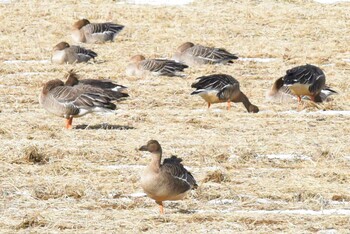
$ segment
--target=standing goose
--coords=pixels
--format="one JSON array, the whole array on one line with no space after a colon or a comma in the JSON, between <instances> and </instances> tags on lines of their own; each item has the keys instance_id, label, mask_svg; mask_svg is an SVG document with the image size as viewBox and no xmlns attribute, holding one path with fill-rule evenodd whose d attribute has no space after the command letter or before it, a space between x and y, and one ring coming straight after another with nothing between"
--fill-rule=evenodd
<instances>
[{"instance_id":1,"label":"standing goose","mask_svg":"<svg viewBox=\"0 0 350 234\"><path fill-rule=\"evenodd\" d=\"M78 46L71 46L66 42L59 42L53 49L52 62L55 63L60 64L69 63L69 64L85 62L89 61L90 59L94 59L97 55L94 51L86 49L82 47Z\"/></svg>"},{"instance_id":2,"label":"standing goose","mask_svg":"<svg viewBox=\"0 0 350 234\"><path fill-rule=\"evenodd\" d=\"M324 84L326 80L324 72L318 67L310 64L305 65L299 66L293 68L286 71L286 75L276 80L273 85L269 94L269 96L274 96L280 91L293 94L297 96L299 106L301 102L302 96L308 96L312 101L317 102L321 102L325 100L329 96L338 93Z\"/></svg>"},{"instance_id":3,"label":"standing goose","mask_svg":"<svg viewBox=\"0 0 350 234\"><path fill-rule=\"evenodd\" d=\"M152 159L149 165L145 169L142 175L141 180L141 185L145 193L151 198L156 201L159 206L161 214L164 214L163 205L162 201L171 200L179 200L183 199L190 190L198 187L194 178L191 173L187 171L181 163L182 159L173 156L170 158L164 159L163 164L161 164L162 153L162 149L157 140L151 140L145 145L138 150L143 151L147 151L152 153Z\"/></svg>"},{"instance_id":4,"label":"standing goose","mask_svg":"<svg viewBox=\"0 0 350 234\"><path fill-rule=\"evenodd\" d=\"M128 94L114 90L105 86L106 81L99 81L97 80L85 83L77 80L76 74L73 71L68 77L66 84L62 81L58 79L49 81L45 84L40 94L39 101L42 107L52 114L66 118L66 128L68 129L72 127L72 122L74 117L80 117L93 112L108 112L116 109L116 105L111 102L124 97L128 97ZM113 82L110 82L109 86L112 86Z\"/></svg>"},{"instance_id":5,"label":"standing goose","mask_svg":"<svg viewBox=\"0 0 350 234\"><path fill-rule=\"evenodd\" d=\"M72 34L71 34L74 41L78 42L89 43L103 43L109 41L113 41L117 35L124 27L123 25L115 24L110 22L104 23L90 23L89 20L85 19L81 19L74 23L72 29Z\"/></svg>"},{"instance_id":6,"label":"standing goose","mask_svg":"<svg viewBox=\"0 0 350 234\"><path fill-rule=\"evenodd\" d=\"M234 63L231 61L239 58L234 54L233 54L222 48L207 47L200 45L196 45L190 42L186 42L177 48L177 50L173 58L177 61L182 62L186 64L191 66L195 65L210 64L221 64Z\"/></svg>"},{"instance_id":7,"label":"standing goose","mask_svg":"<svg viewBox=\"0 0 350 234\"><path fill-rule=\"evenodd\" d=\"M130 59L131 63L127 66L126 70L126 74L129 76L144 76L148 74L151 74L159 76L184 76L182 73L186 67L187 68L189 67L188 66L184 64L176 62L172 60L162 59L147 59L142 55L135 55Z\"/></svg>"},{"instance_id":8,"label":"standing goose","mask_svg":"<svg viewBox=\"0 0 350 234\"><path fill-rule=\"evenodd\" d=\"M229 110L231 106L230 102L242 102L247 110L247 111L251 113L255 113L259 112L259 108L251 103L247 97L244 93L240 91L239 83L236 79L229 75L223 74L212 74L214 75L204 76L197 78L198 81L192 84L191 87L197 89L190 94L193 95L199 94L208 104L208 108L214 103L227 102L227 109Z\"/></svg>"}]
</instances>

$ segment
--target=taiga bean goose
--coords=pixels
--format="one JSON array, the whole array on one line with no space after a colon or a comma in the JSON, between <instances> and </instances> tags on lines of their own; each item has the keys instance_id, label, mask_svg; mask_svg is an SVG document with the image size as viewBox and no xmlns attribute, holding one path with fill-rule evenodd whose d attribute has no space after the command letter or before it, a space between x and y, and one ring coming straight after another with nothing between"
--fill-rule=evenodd
<instances>
[{"instance_id":1,"label":"taiga bean goose","mask_svg":"<svg viewBox=\"0 0 350 234\"><path fill-rule=\"evenodd\" d=\"M79 81L76 73L70 72L67 78L66 84L62 81L58 79L49 81L45 84L40 94L39 101L42 107L52 114L66 118L66 128L68 129L72 127L73 118L80 117L93 112L108 112L116 109L116 105L111 102L129 96L128 94L120 92L127 87L121 86L111 81L101 80L83 80Z\"/></svg>"},{"instance_id":2,"label":"taiga bean goose","mask_svg":"<svg viewBox=\"0 0 350 234\"><path fill-rule=\"evenodd\" d=\"M152 153L152 159L149 165L147 166L142 174L141 181L141 185L145 193L151 198L156 201L159 206L161 214L164 214L163 201L170 200L180 200L184 198L187 192L191 191L190 190L198 187L194 178L191 173L187 171L181 163L182 159L173 156L170 158L164 159L163 164L161 164L162 153L162 149L158 141L154 140L149 140L146 145L143 146L138 150L143 151L147 151Z\"/></svg>"},{"instance_id":3,"label":"taiga bean goose","mask_svg":"<svg viewBox=\"0 0 350 234\"><path fill-rule=\"evenodd\" d=\"M85 62L89 61L90 59L94 59L97 55L94 51L86 49L82 47L73 45L71 46L66 42L59 42L53 49L52 62L55 63L60 64L69 63L69 64Z\"/></svg>"},{"instance_id":4,"label":"taiga bean goose","mask_svg":"<svg viewBox=\"0 0 350 234\"><path fill-rule=\"evenodd\" d=\"M177 50L173 58L175 60L186 64L191 66L195 65L210 64L221 64L234 63L231 61L239 58L235 55L222 48L207 47L200 45L196 45L190 42L186 42L177 48Z\"/></svg>"},{"instance_id":5,"label":"taiga bean goose","mask_svg":"<svg viewBox=\"0 0 350 234\"><path fill-rule=\"evenodd\" d=\"M299 66L293 68L286 71L286 75L276 80L273 85L269 94L269 96L274 96L280 91L292 94L297 96L298 102L300 106L302 96L308 96L312 101L317 102L321 102L325 100L329 96L338 93L325 85L326 79L324 72L318 67L310 64L305 65Z\"/></svg>"},{"instance_id":6,"label":"taiga bean goose","mask_svg":"<svg viewBox=\"0 0 350 234\"><path fill-rule=\"evenodd\" d=\"M142 55L135 55L130 59L131 63L127 66L126 70L126 74L129 76L138 76L140 77L145 76L149 74L160 76L184 76L182 72L183 72L185 68L188 68L188 66L184 64L176 62L172 60L162 59L147 59Z\"/></svg>"},{"instance_id":7,"label":"taiga bean goose","mask_svg":"<svg viewBox=\"0 0 350 234\"><path fill-rule=\"evenodd\" d=\"M115 24L110 22L102 23L90 23L89 20L85 19L81 19L74 23L72 29L72 36L73 40L77 42L90 43L101 43L109 41L113 41L117 35L124 27L123 25Z\"/></svg>"},{"instance_id":8,"label":"taiga bean goose","mask_svg":"<svg viewBox=\"0 0 350 234\"><path fill-rule=\"evenodd\" d=\"M198 95L202 97L208 104L208 108L214 103L227 102L227 109L229 110L231 106L230 102L242 102L247 110L248 112L255 113L259 112L259 108L251 103L248 98L244 93L240 91L240 87L239 83L236 79L229 75L223 74L212 74L214 75L204 76L197 78L198 81L192 84L191 87L197 89L190 94L193 95Z\"/></svg>"}]
</instances>

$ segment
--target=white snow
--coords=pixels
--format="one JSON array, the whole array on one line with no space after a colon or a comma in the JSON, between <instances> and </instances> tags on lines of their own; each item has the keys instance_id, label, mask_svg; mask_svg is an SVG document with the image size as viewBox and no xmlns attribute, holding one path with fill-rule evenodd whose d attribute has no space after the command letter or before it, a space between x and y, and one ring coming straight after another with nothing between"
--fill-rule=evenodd
<instances>
[{"instance_id":1,"label":"white snow","mask_svg":"<svg viewBox=\"0 0 350 234\"><path fill-rule=\"evenodd\" d=\"M343 61L348 62L350 62L350 59L343 59Z\"/></svg>"},{"instance_id":2,"label":"white snow","mask_svg":"<svg viewBox=\"0 0 350 234\"><path fill-rule=\"evenodd\" d=\"M145 5L162 6L170 6L185 5L193 2L193 0L128 0L119 2L117 3L121 4L125 3L130 4Z\"/></svg>"},{"instance_id":3,"label":"white snow","mask_svg":"<svg viewBox=\"0 0 350 234\"><path fill-rule=\"evenodd\" d=\"M323 110L312 112L308 112L304 110L303 111L299 111L289 110L291 111L277 112L280 114L297 114L302 115L300 114L309 115L327 115L331 116L336 115L350 115L350 111L335 110L321 111Z\"/></svg>"},{"instance_id":4,"label":"white snow","mask_svg":"<svg viewBox=\"0 0 350 234\"><path fill-rule=\"evenodd\" d=\"M236 203L238 202L232 199L213 199L215 200L210 200L208 203L208 204L213 205L224 205Z\"/></svg>"},{"instance_id":5,"label":"white snow","mask_svg":"<svg viewBox=\"0 0 350 234\"><path fill-rule=\"evenodd\" d=\"M307 156L303 155L289 154L270 154L264 155L259 154L258 153L257 158L277 159L282 160L286 160L290 161L295 160L311 160L311 158Z\"/></svg>"},{"instance_id":6,"label":"white snow","mask_svg":"<svg viewBox=\"0 0 350 234\"><path fill-rule=\"evenodd\" d=\"M147 196L147 194L142 192L138 192L134 193L125 195L127 197L143 197Z\"/></svg>"},{"instance_id":7,"label":"white snow","mask_svg":"<svg viewBox=\"0 0 350 234\"><path fill-rule=\"evenodd\" d=\"M242 61L246 61L259 62L264 63L273 62L277 60L276 58L239 58L238 60Z\"/></svg>"},{"instance_id":8,"label":"white snow","mask_svg":"<svg viewBox=\"0 0 350 234\"><path fill-rule=\"evenodd\" d=\"M316 2L324 4L332 4L340 2L350 2L350 0L315 0Z\"/></svg>"},{"instance_id":9,"label":"white snow","mask_svg":"<svg viewBox=\"0 0 350 234\"><path fill-rule=\"evenodd\" d=\"M141 169L145 167L146 166L140 165L125 165L122 164L118 165L113 165L101 166L105 169L109 169L113 170L118 169Z\"/></svg>"},{"instance_id":10,"label":"white snow","mask_svg":"<svg viewBox=\"0 0 350 234\"><path fill-rule=\"evenodd\" d=\"M48 60L9 60L2 62L5 64L10 64L25 63L29 63L31 64L36 63L40 63L44 64L49 63L51 62Z\"/></svg>"},{"instance_id":11,"label":"white snow","mask_svg":"<svg viewBox=\"0 0 350 234\"><path fill-rule=\"evenodd\" d=\"M288 214L287 215L293 214L294 215L311 215L316 216L316 215L320 216L333 215L344 215L349 216L350 214L350 209L330 209L317 211L313 210L306 210L302 209L296 210L235 210L234 208L231 208L227 209L223 209L217 210L213 209L201 210L203 209L197 210L193 210L197 213L233 213L238 214L236 213L245 214L252 214L267 215L271 214L282 215Z\"/></svg>"},{"instance_id":12,"label":"white snow","mask_svg":"<svg viewBox=\"0 0 350 234\"><path fill-rule=\"evenodd\" d=\"M9 0L0 0L0 4L8 4L12 1Z\"/></svg>"},{"instance_id":13,"label":"white snow","mask_svg":"<svg viewBox=\"0 0 350 234\"><path fill-rule=\"evenodd\" d=\"M298 210L237 210L233 212L237 213L254 214L286 214L305 215L350 215L350 209L330 209L317 211L313 210L308 210L300 209Z\"/></svg>"}]
</instances>

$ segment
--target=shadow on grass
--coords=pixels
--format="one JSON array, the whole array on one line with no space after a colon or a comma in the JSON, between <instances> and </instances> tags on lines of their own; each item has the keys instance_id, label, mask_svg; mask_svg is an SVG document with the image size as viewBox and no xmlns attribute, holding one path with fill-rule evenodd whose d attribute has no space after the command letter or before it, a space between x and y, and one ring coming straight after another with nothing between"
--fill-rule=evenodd
<instances>
[{"instance_id":1,"label":"shadow on grass","mask_svg":"<svg viewBox=\"0 0 350 234\"><path fill-rule=\"evenodd\" d=\"M92 125L80 124L82 125L77 125L73 128L75 129L92 130L97 130L101 129L108 130L126 130L135 129L134 127L123 125L118 125L102 124Z\"/></svg>"}]
</instances>

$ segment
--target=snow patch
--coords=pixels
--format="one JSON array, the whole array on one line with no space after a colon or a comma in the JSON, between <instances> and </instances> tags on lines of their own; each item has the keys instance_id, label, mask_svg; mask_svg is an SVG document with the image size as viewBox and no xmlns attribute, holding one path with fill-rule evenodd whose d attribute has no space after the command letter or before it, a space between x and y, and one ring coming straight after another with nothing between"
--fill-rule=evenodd
<instances>
[{"instance_id":1,"label":"snow patch","mask_svg":"<svg viewBox=\"0 0 350 234\"><path fill-rule=\"evenodd\" d=\"M12 2L9 0L0 0L0 4L8 4Z\"/></svg>"},{"instance_id":2,"label":"snow patch","mask_svg":"<svg viewBox=\"0 0 350 234\"><path fill-rule=\"evenodd\" d=\"M314 115L325 115L329 116L338 115L350 115L350 111L334 110L322 111L308 112L305 110L301 111L297 111L291 110L292 111L277 112L280 114L297 114Z\"/></svg>"},{"instance_id":3,"label":"snow patch","mask_svg":"<svg viewBox=\"0 0 350 234\"><path fill-rule=\"evenodd\" d=\"M342 2L350 2L350 0L315 0L316 2L324 4L332 4Z\"/></svg>"},{"instance_id":4,"label":"snow patch","mask_svg":"<svg viewBox=\"0 0 350 234\"><path fill-rule=\"evenodd\" d=\"M300 209L298 210L239 210L235 211L235 213L254 214L286 214L305 215L350 215L350 209L332 209L316 211L314 210L306 210Z\"/></svg>"},{"instance_id":5,"label":"snow patch","mask_svg":"<svg viewBox=\"0 0 350 234\"><path fill-rule=\"evenodd\" d=\"M145 168L145 166L139 165L109 165L105 166L101 166L105 169L109 169L113 170L118 169L140 169Z\"/></svg>"},{"instance_id":6,"label":"snow patch","mask_svg":"<svg viewBox=\"0 0 350 234\"><path fill-rule=\"evenodd\" d=\"M235 210L234 208L231 208L227 209L223 209L217 210L213 209L203 210L195 210L193 211L200 214L203 213L215 213L213 214L220 213L230 213L251 214L268 215L272 214L281 215L312 215L316 216L341 215L350 215L350 209L332 209L316 211L314 210L305 210L301 209L297 210Z\"/></svg>"},{"instance_id":7,"label":"snow patch","mask_svg":"<svg viewBox=\"0 0 350 234\"><path fill-rule=\"evenodd\" d=\"M212 108L208 109L209 108L202 108L204 109L199 109L193 110L193 112L198 113L203 113L207 112L220 113L224 111L221 109L216 108Z\"/></svg>"},{"instance_id":8,"label":"snow patch","mask_svg":"<svg viewBox=\"0 0 350 234\"><path fill-rule=\"evenodd\" d=\"M117 3L122 4L126 3L129 4L141 5L145 5L162 6L173 6L184 5L189 4L193 2L193 0L125 0L127 1L122 1Z\"/></svg>"},{"instance_id":9,"label":"snow patch","mask_svg":"<svg viewBox=\"0 0 350 234\"><path fill-rule=\"evenodd\" d=\"M124 195L127 197L132 197L136 198L139 197L145 197L148 195L145 193L141 192L137 192L135 193Z\"/></svg>"},{"instance_id":10,"label":"snow patch","mask_svg":"<svg viewBox=\"0 0 350 234\"><path fill-rule=\"evenodd\" d=\"M210 200L208 203L208 204L213 205L224 205L236 203L238 202L232 199L213 199L215 200Z\"/></svg>"},{"instance_id":11,"label":"snow patch","mask_svg":"<svg viewBox=\"0 0 350 234\"><path fill-rule=\"evenodd\" d=\"M294 161L292 160L304 160L309 161L312 159L309 157L304 155L286 154L272 154L264 155L259 154L258 153L257 158L277 159L282 160Z\"/></svg>"},{"instance_id":12,"label":"snow patch","mask_svg":"<svg viewBox=\"0 0 350 234\"><path fill-rule=\"evenodd\" d=\"M350 62L350 59L343 59L343 61L348 62Z\"/></svg>"},{"instance_id":13,"label":"snow patch","mask_svg":"<svg viewBox=\"0 0 350 234\"><path fill-rule=\"evenodd\" d=\"M276 58L240 58L237 60L244 61L259 62L264 63L273 62L277 60Z\"/></svg>"},{"instance_id":14,"label":"snow patch","mask_svg":"<svg viewBox=\"0 0 350 234\"><path fill-rule=\"evenodd\" d=\"M32 64L37 63L46 64L51 62L48 60L8 60L3 62L5 64L12 64L23 63L27 63Z\"/></svg>"}]
</instances>

